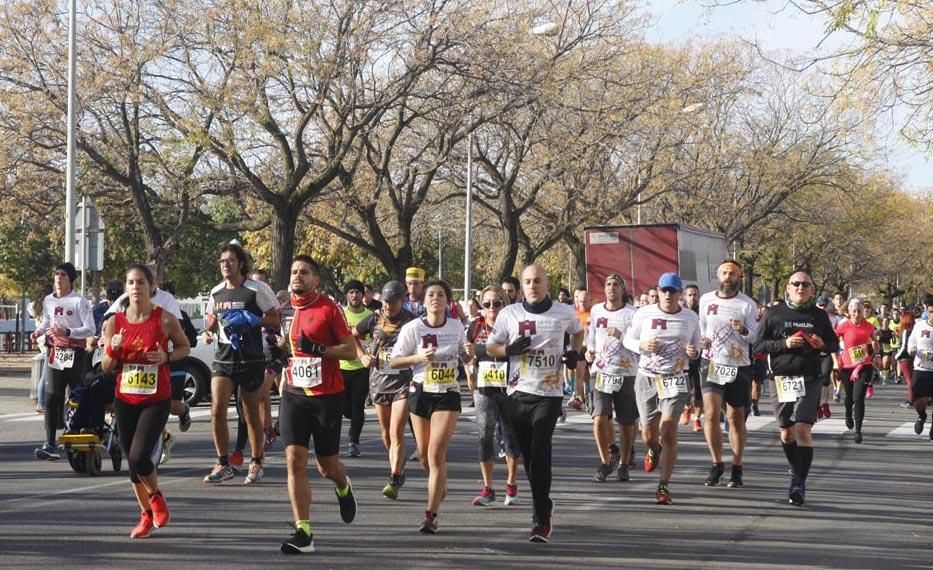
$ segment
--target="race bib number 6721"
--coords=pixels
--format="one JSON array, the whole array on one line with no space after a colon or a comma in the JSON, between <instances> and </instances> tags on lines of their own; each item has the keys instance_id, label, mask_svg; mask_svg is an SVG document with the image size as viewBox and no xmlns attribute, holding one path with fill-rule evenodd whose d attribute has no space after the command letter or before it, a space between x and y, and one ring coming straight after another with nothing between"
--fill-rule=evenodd
<instances>
[{"instance_id":1,"label":"race bib number 6721","mask_svg":"<svg viewBox=\"0 0 933 570\"><path fill-rule=\"evenodd\" d=\"M799 398L805 396L806 392L806 387L804 377L800 376L775 376L775 387L779 402L784 403L793 403Z\"/></svg>"}]
</instances>

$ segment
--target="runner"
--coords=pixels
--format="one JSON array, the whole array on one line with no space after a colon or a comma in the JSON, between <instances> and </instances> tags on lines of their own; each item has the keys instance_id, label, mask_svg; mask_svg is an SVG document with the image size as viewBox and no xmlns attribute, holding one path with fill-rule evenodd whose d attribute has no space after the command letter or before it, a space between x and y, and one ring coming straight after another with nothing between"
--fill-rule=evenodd
<instances>
[{"instance_id":1,"label":"runner","mask_svg":"<svg viewBox=\"0 0 933 570\"><path fill-rule=\"evenodd\" d=\"M361 455L359 447L360 437L365 420L365 403L369 388L370 370L358 358L350 360L341 360L340 365L341 373L343 377L346 397L344 416L351 421L349 433L348 456L357 458ZM351 280L344 286L344 292L347 304L343 311L351 330L374 313L363 305L365 287L360 280ZM365 336L358 339L365 341Z\"/></svg>"},{"instance_id":2,"label":"runner","mask_svg":"<svg viewBox=\"0 0 933 570\"><path fill-rule=\"evenodd\" d=\"M510 275L502 279L501 287L508 297L508 304L520 303L523 299L523 295L521 289L521 284L518 279Z\"/></svg>"},{"instance_id":3,"label":"runner","mask_svg":"<svg viewBox=\"0 0 933 570\"><path fill-rule=\"evenodd\" d=\"M146 265L133 264L127 269L125 285L130 305L124 311L104 322L103 331L105 349L101 367L104 374L116 370L116 386L114 408L122 453L127 460L130 479L141 510L140 520L130 534L131 538L147 538L153 526L160 528L168 524L170 517L166 501L159 488L156 470L152 460L152 449L157 445L168 417L171 403L170 363L183 360L191 349L177 317L151 302L156 280Z\"/></svg>"},{"instance_id":4,"label":"runner","mask_svg":"<svg viewBox=\"0 0 933 570\"><path fill-rule=\"evenodd\" d=\"M417 318L402 307L406 292L405 287L398 281L389 281L384 286L381 293L382 308L355 327L356 337L373 339L367 352L360 349L360 361L370 370L370 390L380 427L382 439L389 456L389 481L383 489L383 496L395 501L403 484L406 459L405 427L409 420L408 402L411 374L410 370L397 370L389 367L389 358L403 326Z\"/></svg>"},{"instance_id":5,"label":"runner","mask_svg":"<svg viewBox=\"0 0 933 570\"><path fill-rule=\"evenodd\" d=\"M72 289L78 273L69 261L57 266L53 279L53 292L43 299L42 320L31 336L33 341L44 336L44 342L50 349L44 372L45 384L44 413L46 441L34 451L35 458L45 460L57 460L62 457L56 446L56 431L64 421L65 388L73 388L80 383L84 371L86 339L96 333L90 302Z\"/></svg>"},{"instance_id":6,"label":"runner","mask_svg":"<svg viewBox=\"0 0 933 570\"><path fill-rule=\"evenodd\" d=\"M457 320L446 317L452 293L446 281L434 280L425 285L425 317L410 322L403 327L393 348L389 364L394 369L412 368L412 381L408 405L421 463L428 476L427 510L419 531L426 534L436 534L439 507L447 492L447 455L448 445L461 411L460 387L457 378L458 365L461 357L472 358L473 354L464 352L465 339L463 325Z\"/></svg>"},{"instance_id":7,"label":"runner","mask_svg":"<svg viewBox=\"0 0 933 570\"><path fill-rule=\"evenodd\" d=\"M211 290L205 313L206 329L203 340L207 344L213 342L216 330L218 343L212 369L211 400L212 404L211 427L218 461L210 473L204 477L204 483L219 483L233 478L238 471L228 462L229 434L227 422L227 408L234 390L240 387L244 413L248 425L251 461L244 484L258 483L262 479L263 437L260 388L264 385L265 359L263 348L262 327L276 327L280 322L276 300L269 287L246 277L249 273L247 254L238 244L228 243L219 250L219 266L225 280Z\"/></svg>"},{"instance_id":8,"label":"runner","mask_svg":"<svg viewBox=\"0 0 933 570\"><path fill-rule=\"evenodd\" d=\"M573 387L573 396L569 401L567 407L574 410L582 410L586 407L585 400L587 388L589 381L589 370L582 361L576 370L568 370L564 372ZM592 305L591 297L588 291L582 287L578 287L573 293L573 305L586 337L590 319L590 313Z\"/></svg>"},{"instance_id":9,"label":"runner","mask_svg":"<svg viewBox=\"0 0 933 570\"><path fill-rule=\"evenodd\" d=\"M642 430L642 438L648 449L644 459L644 471L650 472L661 466L660 478L656 493L656 504L672 504L669 485L677 457L677 421L687 400L689 360L698 358L700 345L699 320L696 314L679 306L679 298L683 290L683 284L679 275L669 272L661 275L658 284L661 297L658 303L646 305L637 311L623 341L624 347L640 355L635 385L635 390Z\"/></svg>"},{"instance_id":10,"label":"runner","mask_svg":"<svg viewBox=\"0 0 933 570\"><path fill-rule=\"evenodd\" d=\"M648 305L657 304L659 301L659 293L657 288L652 287L648 289L647 294Z\"/></svg>"},{"instance_id":11,"label":"runner","mask_svg":"<svg viewBox=\"0 0 933 570\"><path fill-rule=\"evenodd\" d=\"M617 480L622 481L630 480L628 460L634 442L637 407L634 388L638 355L624 348L622 341L635 313L635 309L630 303L624 280L617 273L610 273L606 278L604 286L606 302L592 308L590 319L592 325L587 334L586 361L592 364L591 375L595 380L593 387L593 431L600 462L594 481L605 482L614 469L618 466ZM620 446L615 445L611 422L614 409L620 428Z\"/></svg>"},{"instance_id":12,"label":"runner","mask_svg":"<svg viewBox=\"0 0 933 570\"><path fill-rule=\"evenodd\" d=\"M285 371L280 409L282 441L285 447L288 478L288 492L295 523L295 533L280 546L284 554L314 553L313 534L310 523L311 492L307 471L310 441L313 437L316 465L321 476L334 482L341 518L347 524L355 519L357 506L350 479L338 455L344 404L344 385L338 361L353 358L357 353L357 343L348 326L342 310L328 297L320 293L321 269L315 260L305 254L294 257L290 272L291 305L295 311L292 319L283 326L290 355Z\"/></svg>"},{"instance_id":13,"label":"runner","mask_svg":"<svg viewBox=\"0 0 933 570\"><path fill-rule=\"evenodd\" d=\"M918 415L914 428L916 434L922 434L927 416L927 407L929 398L933 397L933 294L928 293L923 296L923 304L926 309L926 319L917 321L907 341L908 353L914 357L912 380L912 394L914 407ZM929 438L933 441L933 423L929 433Z\"/></svg>"},{"instance_id":14,"label":"runner","mask_svg":"<svg viewBox=\"0 0 933 570\"><path fill-rule=\"evenodd\" d=\"M493 358L509 358L509 404L507 408L507 421L511 422L518 442L532 494L533 506L533 525L529 541L547 543L553 529L554 504L550 496L552 477L552 439L557 420L562 414L561 368L575 369L583 346L584 331L572 307L553 301L549 294L549 279L543 267L530 264L522 273L523 303L506 306L497 317L496 326L487 340L486 353ZM564 350L564 334L571 334L571 350Z\"/></svg>"},{"instance_id":15,"label":"runner","mask_svg":"<svg viewBox=\"0 0 933 570\"><path fill-rule=\"evenodd\" d=\"M751 391L751 410L753 415L757 417L760 416L759 403L763 384L767 379L767 367L768 369L767 355L762 353L755 353L752 355L753 363L753 371ZM756 322L760 323L766 311L766 306L757 302L757 311Z\"/></svg>"},{"instance_id":16,"label":"runner","mask_svg":"<svg viewBox=\"0 0 933 570\"><path fill-rule=\"evenodd\" d=\"M775 376L773 401L783 449L791 469L789 492L789 503L799 506L805 503L806 483L814 453L811 431L816 420L821 386L821 372L820 351L834 353L838 351L839 343L826 313L814 306L814 283L806 272L798 271L791 275L786 286L786 301L769 308L760 324L753 343L753 352L763 352L769 354L770 370Z\"/></svg>"},{"instance_id":17,"label":"runner","mask_svg":"<svg viewBox=\"0 0 933 570\"><path fill-rule=\"evenodd\" d=\"M407 292L403 308L417 317L421 317L425 315L425 309L423 304L425 271L417 267L409 267L406 271L405 281Z\"/></svg>"},{"instance_id":18,"label":"runner","mask_svg":"<svg viewBox=\"0 0 933 570\"><path fill-rule=\"evenodd\" d=\"M752 299L739 292L743 272L737 261L727 258L717 268L718 289L701 296L699 318L703 350L700 371L705 416L704 431L713 464L704 485L717 486L724 472L723 453L723 437L720 420L724 401L729 425L729 441L733 456L728 487L743 487L743 454L747 437L746 416L750 402L751 384L753 374L749 340L757 329L757 307Z\"/></svg>"},{"instance_id":19,"label":"runner","mask_svg":"<svg viewBox=\"0 0 933 570\"><path fill-rule=\"evenodd\" d=\"M271 393L272 386L281 369L281 356L278 349L280 326L263 327L263 352L265 363L263 381L259 394L261 399L260 406L261 423L264 436L264 451L270 450L277 437L276 433L273 427ZM234 463L232 454L230 463L238 467L242 464L242 454L248 435L248 427L243 413L242 390L237 390L238 417L237 450L239 454L239 463ZM250 279L267 288L266 294L276 299L276 308L281 316L281 308L277 296L268 283L268 272L262 269L254 269L250 275Z\"/></svg>"},{"instance_id":20,"label":"runner","mask_svg":"<svg viewBox=\"0 0 933 570\"><path fill-rule=\"evenodd\" d=\"M364 284L364 298L363 302L364 306L374 313L381 309L383 303L379 300L375 299L374 294L375 292L370 284Z\"/></svg>"},{"instance_id":21,"label":"runner","mask_svg":"<svg viewBox=\"0 0 933 570\"><path fill-rule=\"evenodd\" d=\"M506 494L503 505L510 506L518 503L518 490L516 476L518 465L519 448L511 425L506 419L508 367L508 361L488 357L485 345L499 313L507 304L506 293L495 285L484 288L480 295L482 311L481 316L471 324L467 332L467 340L471 345L467 350L476 352L475 369L468 369L468 382L474 393L477 429L479 436L479 459L484 486L480 493L473 501L473 506L487 506L496 501L493 483L493 470L497 446L496 427L501 426L507 469Z\"/></svg>"},{"instance_id":22,"label":"runner","mask_svg":"<svg viewBox=\"0 0 933 570\"><path fill-rule=\"evenodd\" d=\"M703 400L700 376L700 361L696 359L691 359L689 369L690 397L682 415L680 423L685 426L690 424L691 413L694 415L693 426L693 432L703 431L702 417L703 407ZM684 307L691 310L699 316L699 310L700 294L698 286L694 284L689 284L684 287L682 303Z\"/></svg>"},{"instance_id":23,"label":"runner","mask_svg":"<svg viewBox=\"0 0 933 570\"><path fill-rule=\"evenodd\" d=\"M865 396L874 372L872 360L880 361L877 331L864 317L863 302L858 298L853 298L848 303L848 311L849 319L836 326L835 331L843 348L840 353L832 353L834 374L838 375L845 392L845 422L848 429L855 429L854 439L855 443L863 443L862 427L865 411Z\"/></svg>"}]
</instances>

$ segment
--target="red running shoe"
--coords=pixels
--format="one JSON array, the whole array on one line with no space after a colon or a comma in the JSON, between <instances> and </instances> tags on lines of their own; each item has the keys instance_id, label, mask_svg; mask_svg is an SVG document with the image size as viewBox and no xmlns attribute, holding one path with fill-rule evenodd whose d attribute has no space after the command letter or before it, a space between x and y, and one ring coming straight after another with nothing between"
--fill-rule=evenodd
<instances>
[{"instance_id":1,"label":"red running shoe","mask_svg":"<svg viewBox=\"0 0 933 570\"><path fill-rule=\"evenodd\" d=\"M139 521L136 526L130 533L131 538L145 538L149 537L150 532L153 527L153 523L151 515L147 512L142 512Z\"/></svg>"},{"instance_id":2,"label":"red running shoe","mask_svg":"<svg viewBox=\"0 0 933 570\"><path fill-rule=\"evenodd\" d=\"M649 448L644 457L643 464L643 468L645 472L652 472L657 466L659 462L659 458L661 451L661 449L656 453Z\"/></svg>"},{"instance_id":3,"label":"red running shoe","mask_svg":"<svg viewBox=\"0 0 933 570\"><path fill-rule=\"evenodd\" d=\"M168 524L170 517L169 511L163 494L160 491L155 494L150 496L149 502L152 510L152 522L156 528L160 528L164 527Z\"/></svg>"}]
</instances>

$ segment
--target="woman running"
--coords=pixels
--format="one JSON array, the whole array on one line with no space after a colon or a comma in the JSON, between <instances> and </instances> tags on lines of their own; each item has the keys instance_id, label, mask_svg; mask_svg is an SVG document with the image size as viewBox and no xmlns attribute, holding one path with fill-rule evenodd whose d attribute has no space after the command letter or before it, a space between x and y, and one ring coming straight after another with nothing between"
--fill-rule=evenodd
<instances>
[{"instance_id":1,"label":"woman running","mask_svg":"<svg viewBox=\"0 0 933 570\"><path fill-rule=\"evenodd\" d=\"M505 292L499 286L487 286L480 295L482 312L478 319L472 322L467 332L468 349L476 354L476 363L471 372L468 368L468 382L474 395L477 427L479 434L479 457L484 486L480 493L473 501L473 506L488 506L496 500L493 485L493 470L497 445L496 430L497 424L501 426L507 467L506 496L503 503L507 506L517 503L518 497L516 477L518 465L519 448L511 425L506 421L505 410L508 400L506 391L508 377L508 359L497 359L487 356L485 348L486 341L495 324L498 313L507 304Z\"/></svg>"},{"instance_id":2,"label":"woman running","mask_svg":"<svg viewBox=\"0 0 933 570\"><path fill-rule=\"evenodd\" d=\"M127 268L125 284L129 305L124 312L119 312L105 322L103 330L105 352L101 368L105 373L116 370L116 386L114 407L123 455L127 458L130 477L136 497L141 509L140 520L130 534L131 538L147 538L153 526L164 527L169 521L169 513L166 502L158 486L157 476L152 458L152 450L161 436L169 414L171 401L170 362L183 360L190 351L190 345L177 318L151 302L154 285L153 273L145 265L133 264ZM169 339L173 344L173 350L167 353L166 349Z\"/></svg>"},{"instance_id":3,"label":"woman running","mask_svg":"<svg viewBox=\"0 0 933 570\"><path fill-rule=\"evenodd\" d=\"M926 310L926 319L918 320L909 336L907 343L907 349L909 354L914 357L913 368L912 392L913 404L918 416L914 426L914 432L918 435L922 433L927 417L927 409L928 401L933 395L933 294L928 293L923 296L923 304ZM933 427L932 425L928 435L933 441Z\"/></svg>"},{"instance_id":4,"label":"woman running","mask_svg":"<svg viewBox=\"0 0 933 570\"><path fill-rule=\"evenodd\" d=\"M437 512L447 490L447 449L461 410L461 399L458 378L458 361L462 355L467 359L473 358L473 353L465 353L465 335L462 323L456 319L448 319L446 315L452 295L450 287L444 280L434 280L426 284L424 301L426 316L405 325L400 332L398 340L393 348L389 364L394 369L411 368L413 377L408 404L421 463L428 475L428 498L425 518L420 527L420 533L437 534Z\"/></svg>"},{"instance_id":5,"label":"woman running","mask_svg":"<svg viewBox=\"0 0 933 570\"><path fill-rule=\"evenodd\" d=\"M873 362L879 355L876 328L865 319L863 303L859 298L852 298L848 304L848 319L836 326L835 331L843 343L841 352L832 354L834 365L834 374L838 375L840 381L845 392L845 420L847 429L855 428L854 442L862 443L862 425L864 420L866 392L872 380L874 371Z\"/></svg>"}]
</instances>

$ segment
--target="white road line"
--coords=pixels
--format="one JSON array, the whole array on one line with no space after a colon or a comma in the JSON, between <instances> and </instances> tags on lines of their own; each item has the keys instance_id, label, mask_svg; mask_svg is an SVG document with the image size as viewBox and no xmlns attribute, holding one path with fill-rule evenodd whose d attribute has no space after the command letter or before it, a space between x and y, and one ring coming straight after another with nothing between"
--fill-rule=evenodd
<instances>
[{"instance_id":1,"label":"white road line","mask_svg":"<svg viewBox=\"0 0 933 570\"><path fill-rule=\"evenodd\" d=\"M823 419L813 426L812 433L816 434L835 435L839 435L844 433L849 430L846 428L844 419L840 418Z\"/></svg>"},{"instance_id":2,"label":"white road line","mask_svg":"<svg viewBox=\"0 0 933 570\"><path fill-rule=\"evenodd\" d=\"M906 439L927 440L929 437L927 429L930 424L926 424L923 431L919 435L914 433L914 422L908 422L901 425L887 434L886 437Z\"/></svg>"}]
</instances>

